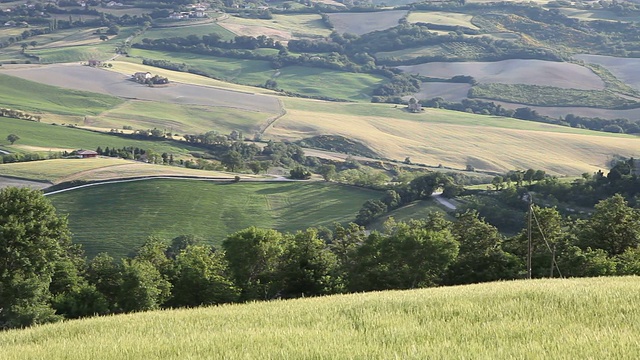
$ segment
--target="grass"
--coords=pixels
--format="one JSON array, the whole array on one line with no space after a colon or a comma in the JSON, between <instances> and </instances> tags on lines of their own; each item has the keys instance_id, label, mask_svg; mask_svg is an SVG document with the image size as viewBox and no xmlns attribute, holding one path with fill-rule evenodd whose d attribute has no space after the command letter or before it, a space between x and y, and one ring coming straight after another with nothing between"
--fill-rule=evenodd
<instances>
[{"instance_id":1,"label":"grass","mask_svg":"<svg viewBox=\"0 0 640 360\"><path fill-rule=\"evenodd\" d=\"M275 114L231 108L211 107L202 106L144 101L129 101L121 105L95 116L87 118L86 125L109 129L114 128L120 129L124 126L131 126L135 129L149 129L158 128L182 135L187 134L202 133L213 130L227 134L234 130L240 130L249 136L258 129L260 124Z\"/></svg>"},{"instance_id":2,"label":"grass","mask_svg":"<svg viewBox=\"0 0 640 360\"><path fill-rule=\"evenodd\" d=\"M208 171L171 166L156 165L116 158L99 157L84 159L60 159L4 164L0 164L0 174L25 179L49 182L55 184L73 181L101 181L146 176L179 176L202 177L213 177L233 179L236 174L213 171ZM243 175L242 178L249 178L254 176Z\"/></svg>"},{"instance_id":3,"label":"grass","mask_svg":"<svg viewBox=\"0 0 640 360\"><path fill-rule=\"evenodd\" d=\"M26 80L15 77L0 74L0 86L3 90L0 93L0 103L3 107L16 109L25 112L31 112L33 116L38 113L47 112L55 113L65 115L96 115L106 110L123 103L125 101L116 97L88 92L75 90L63 89Z\"/></svg>"},{"instance_id":4,"label":"grass","mask_svg":"<svg viewBox=\"0 0 640 360\"><path fill-rule=\"evenodd\" d=\"M420 22L441 25L458 26L473 29L479 29L471 22L473 15L452 12L426 11L412 11L409 15L407 19L409 23L415 23Z\"/></svg>"},{"instance_id":5,"label":"grass","mask_svg":"<svg viewBox=\"0 0 640 360\"><path fill-rule=\"evenodd\" d=\"M469 165L480 171L490 171L503 172L514 169L537 168L555 175L577 175L606 168L607 158L617 153L638 157L638 138L633 136L605 133L500 117L479 115L436 109L426 109L420 114L409 113L400 106L384 104L332 103L299 99L284 99L287 114L266 131L265 137L279 139L296 140L324 134L339 135L362 143L385 158L402 161L408 156L416 163L462 169Z\"/></svg>"},{"instance_id":6,"label":"grass","mask_svg":"<svg viewBox=\"0 0 640 360\"><path fill-rule=\"evenodd\" d=\"M24 147L29 151L36 147L40 151L63 149L95 149L99 146L103 148L108 147L120 148L130 146L148 149L161 153L165 152L169 153L186 155L189 151L199 149L169 141L149 141L129 139L80 129L57 125L53 125L23 120L0 118L0 134L16 134L21 138L13 145L8 145L8 141L4 137L0 138L0 145L12 152Z\"/></svg>"},{"instance_id":7,"label":"grass","mask_svg":"<svg viewBox=\"0 0 640 360\"><path fill-rule=\"evenodd\" d=\"M366 293L188 309L160 311L77 320L0 333L0 339L7 360L43 358L58 359L143 359L277 359L539 359L636 358L640 333L640 277L603 277L597 278L516 281L415 290Z\"/></svg>"},{"instance_id":8,"label":"grass","mask_svg":"<svg viewBox=\"0 0 640 360\"><path fill-rule=\"evenodd\" d=\"M235 82L247 85L262 85L268 80L274 78L277 82L277 87L292 92L312 96L319 96L356 101L369 101L373 89L385 80L381 76L299 66L291 66L274 70L268 61L235 59L193 54L132 49L130 53L134 56L155 59L163 59L179 63L183 63L203 71L214 78Z\"/></svg>"},{"instance_id":9,"label":"grass","mask_svg":"<svg viewBox=\"0 0 640 360\"><path fill-rule=\"evenodd\" d=\"M606 108L615 108L629 106L640 106L640 102L620 97L610 91L594 90L566 89L548 86L517 84L486 83L472 87L469 93L469 97L474 98L481 98L535 106L576 106Z\"/></svg>"},{"instance_id":10,"label":"grass","mask_svg":"<svg viewBox=\"0 0 640 360\"><path fill-rule=\"evenodd\" d=\"M253 225L285 231L301 230L314 225L329 226L333 223L353 220L362 203L371 198L379 197L380 193L375 191L323 183L256 183L220 184L198 181L172 180L152 180L138 182L98 186L57 194L50 197L58 212L69 215L69 221L74 241L83 245L89 257L105 250L115 256L125 256L142 244L147 237L153 235L169 239L184 234L193 234L204 238L208 243L218 245L226 235Z\"/></svg>"},{"instance_id":11,"label":"grass","mask_svg":"<svg viewBox=\"0 0 640 360\"><path fill-rule=\"evenodd\" d=\"M447 215L446 209L438 205L437 201L432 199L426 200L416 201L394 210L388 213L384 216L374 222L370 227L377 230L383 230L385 221L391 218L398 222L405 222L415 218L416 220L425 218L429 214L435 212L443 213L448 219L452 220L451 216Z\"/></svg>"}]
</instances>

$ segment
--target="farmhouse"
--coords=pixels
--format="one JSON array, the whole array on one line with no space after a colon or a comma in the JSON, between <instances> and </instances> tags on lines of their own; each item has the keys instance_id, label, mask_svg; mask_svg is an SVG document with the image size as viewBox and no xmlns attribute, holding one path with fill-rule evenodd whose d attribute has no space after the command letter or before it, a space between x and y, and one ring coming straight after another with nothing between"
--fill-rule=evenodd
<instances>
[{"instance_id":1,"label":"farmhouse","mask_svg":"<svg viewBox=\"0 0 640 360\"><path fill-rule=\"evenodd\" d=\"M81 149L76 152L79 157L82 158L93 158L97 157L98 153L94 151L90 150L83 150Z\"/></svg>"},{"instance_id":2,"label":"farmhouse","mask_svg":"<svg viewBox=\"0 0 640 360\"><path fill-rule=\"evenodd\" d=\"M153 75L149 72L137 72L131 76L136 81L141 82L139 81L144 81L151 78L152 76Z\"/></svg>"}]
</instances>

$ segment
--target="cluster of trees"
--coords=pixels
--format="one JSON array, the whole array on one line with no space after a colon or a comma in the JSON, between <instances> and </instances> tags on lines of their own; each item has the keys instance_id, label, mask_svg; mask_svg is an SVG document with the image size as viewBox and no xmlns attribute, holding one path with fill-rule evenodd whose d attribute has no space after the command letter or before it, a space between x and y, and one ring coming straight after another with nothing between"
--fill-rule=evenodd
<instances>
[{"instance_id":1,"label":"cluster of trees","mask_svg":"<svg viewBox=\"0 0 640 360\"><path fill-rule=\"evenodd\" d=\"M423 200L428 198L437 190L442 188L444 197L451 197L457 195L461 190L460 186L456 184L452 178L441 172L434 172L416 177L406 183L401 183L387 190L381 199L375 199L367 200L359 211L354 222L360 225L367 225L390 211L398 208L417 200Z\"/></svg>"},{"instance_id":2,"label":"cluster of trees","mask_svg":"<svg viewBox=\"0 0 640 360\"><path fill-rule=\"evenodd\" d=\"M219 249L200 244L191 236L182 236L168 242L152 237L129 258L116 260L104 253L87 262L78 247L71 244L66 219L57 216L53 207L40 192L27 189L7 188L0 191L0 254L5 261L0 262L0 328L20 327L57 320L104 314L182 307L365 291L414 288L522 278L526 272L525 265L527 231L522 231L508 239L472 211L459 214L453 223L435 212L424 219L405 223L387 222L383 231L365 232L364 228L356 224L336 225L333 229L311 228L292 234L252 227L227 236ZM623 198L617 195L599 203L590 219L579 222L568 222L553 208L533 208L535 221L532 227L532 273L534 277L558 276L590 276L640 274L640 211L628 207Z\"/></svg>"},{"instance_id":3,"label":"cluster of trees","mask_svg":"<svg viewBox=\"0 0 640 360\"><path fill-rule=\"evenodd\" d=\"M257 37L249 36L235 36L234 39L226 41L222 39L220 35L214 33L201 36L194 35L189 35L185 37L178 37L155 39L143 38L142 45L152 48L167 49L175 47L179 48L203 46L211 48L232 49L238 49L253 50L261 48L271 48L280 49L284 46L263 34Z\"/></svg>"},{"instance_id":4,"label":"cluster of trees","mask_svg":"<svg viewBox=\"0 0 640 360\"><path fill-rule=\"evenodd\" d=\"M0 155L0 164L3 164L21 162L35 161L49 159L58 158L62 156L60 152L50 152L49 154L45 155L38 153L18 153L4 154Z\"/></svg>"},{"instance_id":5,"label":"cluster of trees","mask_svg":"<svg viewBox=\"0 0 640 360\"><path fill-rule=\"evenodd\" d=\"M16 119L31 120L39 122L43 118L39 115L35 115L24 112L23 111L6 108L0 108L0 117L14 118Z\"/></svg>"}]
</instances>

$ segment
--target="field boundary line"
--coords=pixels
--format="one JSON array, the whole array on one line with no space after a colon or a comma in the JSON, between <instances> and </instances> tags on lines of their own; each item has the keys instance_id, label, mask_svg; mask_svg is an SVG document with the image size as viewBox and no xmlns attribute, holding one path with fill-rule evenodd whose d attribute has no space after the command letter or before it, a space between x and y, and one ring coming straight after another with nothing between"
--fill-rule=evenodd
<instances>
[{"instance_id":1,"label":"field boundary line","mask_svg":"<svg viewBox=\"0 0 640 360\"><path fill-rule=\"evenodd\" d=\"M287 112L283 102L281 99L277 99L281 109L280 114L277 115L267 120L267 122L263 127L262 126L258 132L259 135L261 136L278 120L287 114Z\"/></svg>"}]
</instances>

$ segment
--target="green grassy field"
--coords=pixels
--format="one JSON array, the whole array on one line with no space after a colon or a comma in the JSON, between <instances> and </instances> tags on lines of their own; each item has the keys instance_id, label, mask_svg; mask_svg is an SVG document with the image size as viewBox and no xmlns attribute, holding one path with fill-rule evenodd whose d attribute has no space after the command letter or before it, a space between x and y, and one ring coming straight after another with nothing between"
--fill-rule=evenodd
<instances>
[{"instance_id":1,"label":"green grassy field","mask_svg":"<svg viewBox=\"0 0 640 360\"><path fill-rule=\"evenodd\" d=\"M147 237L153 235L169 239L184 234L192 234L202 237L210 244L220 244L226 235L253 225L285 231L301 230L314 225L330 226L334 222L345 222L353 220L360 207L367 199L380 197L380 193L375 191L323 183L214 183L198 181L172 180L153 180L137 182L105 185L71 191L49 196L60 214L69 214L69 221L74 241L81 244L90 257L104 250L115 256L125 256L142 244Z\"/></svg>"},{"instance_id":2,"label":"green grassy field","mask_svg":"<svg viewBox=\"0 0 640 360\"><path fill-rule=\"evenodd\" d=\"M380 230L384 230L384 222L391 218L398 222L405 222L413 219L417 220L425 218L429 213L437 212L445 214L448 219L452 220L452 216L446 215L446 209L442 207L433 199L417 201L394 210L388 213L384 216L374 222L371 226L372 229Z\"/></svg>"},{"instance_id":3,"label":"green grassy field","mask_svg":"<svg viewBox=\"0 0 640 360\"><path fill-rule=\"evenodd\" d=\"M59 149L95 149L99 146L103 148L108 147L120 148L130 146L148 149L161 153L165 152L169 153L186 155L189 151L198 150L183 144L178 144L168 141L149 141L128 139L110 135L87 131L80 129L16 119L0 118L0 134L16 134L21 138L14 145L10 145L4 136L0 137L0 145L12 152L17 151L41 151L45 152L51 149L55 151Z\"/></svg>"},{"instance_id":4,"label":"green grassy field","mask_svg":"<svg viewBox=\"0 0 640 360\"><path fill-rule=\"evenodd\" d=\"M8 360L45 358L54 359L267 359L597 359L633 359L637 357L640 332L640 277L603 277L597 278L516 281L404 291L391 291L189 309L160 311L77 320L0 333L4 357Z\"/></svg>"},{"instance_id":5,"label":"green grassy field","mask_svg":"<svg viewBox=\"0 0 640 360\"><path fill-rule=\"evenodd\" d=\"M373 89L385 80L381 77L368 74L346 72L299 66L289 66L275 71L268 61L256 60L246 60L207 56L196 54L154 51L133 49L129 53L133 56L154 59L163 59L178 63L183 63L203 71L209 75L216 78L248 85L261 85L271 78L277 81L277 87L291 92L315 96L320 96L357 101L369 101Z\"/></svg>"},{"instance_id":6,"label":"green grassy field","mask_svg":"<svg viewBox=\"0 0 640 360\"><path fill-rule=\"evenodd\" d=\"M21 79L16 77L0 74L0 88L2 88L2 92L0 92L0 103L2 107L11 108L25 112L32 112L34 115L43 112L48 112L65 115L96 115L117 105L122 104L124 100L111 96L82 91L64 89Z\"/></svg>"},{"instance_id":7,"label":"green grassy field","mask_svg":"<svg viewBox=\"0 0 640 360\"><path fill-rule=\"evenodd\" d=\"M469 60L480 59L487 55L486 50L481 46L459 42L451 42L442 44L411 48L404 49L393 51L376 53L376 57L380 59L385 59L394 58L400 60L406 60L424 56L433 57L444 57L458 60L462 59Z\"/></svg>"}]
</instances>

